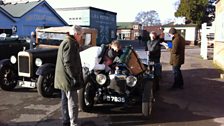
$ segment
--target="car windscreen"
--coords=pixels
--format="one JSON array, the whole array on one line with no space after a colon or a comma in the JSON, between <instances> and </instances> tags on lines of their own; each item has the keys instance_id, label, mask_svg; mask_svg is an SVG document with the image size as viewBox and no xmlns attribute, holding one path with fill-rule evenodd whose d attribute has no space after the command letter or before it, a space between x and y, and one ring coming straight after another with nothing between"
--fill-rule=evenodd
<instances>
[{"instance_id":1,"label":"car windscreen","mask_svg":"<svg viewBox=\"0 0 224 126\"><path fill-rule=\"evenodd\" d=\"M60 44L64 39L66 36L66 34L62 33L57 33L43 32L38 32L37 34L38 44L53 45L60 45Z\"/></svg>"}]
</instances>

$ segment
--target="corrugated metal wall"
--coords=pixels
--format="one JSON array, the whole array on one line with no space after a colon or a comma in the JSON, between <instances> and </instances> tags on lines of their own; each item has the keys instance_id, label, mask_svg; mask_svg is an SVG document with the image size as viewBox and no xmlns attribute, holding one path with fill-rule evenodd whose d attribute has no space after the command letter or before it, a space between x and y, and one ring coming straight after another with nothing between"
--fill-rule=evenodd
<instances>
[{"instance_id":1,"label":"corrugated metal wall","mask_svg":"<svg viewBox=\"0 0 224 126\"><path fill-rule=\"evenodd\" d=\"M91 9L90 12L90 27L96 28L98 31L97 45L99 45L103 43L109 43L113 40L116 39L116 14L106 12L93 9Z\"/></svg>"}]
</instances>

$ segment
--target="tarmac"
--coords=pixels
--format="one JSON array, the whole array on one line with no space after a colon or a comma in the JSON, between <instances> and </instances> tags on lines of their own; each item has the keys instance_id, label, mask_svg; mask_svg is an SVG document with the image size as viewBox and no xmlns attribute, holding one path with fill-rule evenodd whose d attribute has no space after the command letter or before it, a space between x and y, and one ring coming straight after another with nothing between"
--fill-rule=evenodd
<instances>
[{"instance_id":1,"label":"tarmac","mask_svg":"<svg viewBox=\"0 0 224 126\"><path fill-rule=\"evenodd\" d=\"M169 53L166 49L162 49L161 63L162 63L162 78L160 84L161 88L157 95L155 107L153 110L153 114L151 119L150 124L142 124L145 125L151 125L176 126L183 125L198 126L202 125L207 126L212 125L214 126L224 124L224 108L223 110L224 102L223 98L224 94L224 80L220 78L220 74L224 73L214 65L212 60L213 54L213 49L209 47L209 60L203 60L200 54L200 48L197 46L186 46L185 55L185 64L181 68L184 80L184 89L175 91L171 91L167 90L172 86L173 81L173 77L171 67L169 63ZM103 115L90 113L86 113L80 112L80 122L84 122L88 120L94 121L98 126L102 126L113 125L113 122L109 115ZM59 119L61 115L59 111L55 113L53 113L46 118L39 122L36 126L43 126L47 125L50 126L57 125L61 123ZM144 51L142 51L143 47L142 45L138 45L138 43L134 43L134 47L139 55L140 59L146 56Z\"/></svg>"}]
</instances>

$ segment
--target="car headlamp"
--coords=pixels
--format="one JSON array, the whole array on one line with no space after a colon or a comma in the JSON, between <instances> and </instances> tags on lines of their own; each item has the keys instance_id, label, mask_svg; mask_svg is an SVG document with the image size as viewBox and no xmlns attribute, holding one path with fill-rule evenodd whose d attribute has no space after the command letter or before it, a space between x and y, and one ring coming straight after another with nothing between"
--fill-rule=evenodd
<instances>
[{"instance_id":1,"label":"car headlamp","mask_svg":"<svg viewBox=\"0 0 224 126\"><path fill-rule=\"evenodd\" d=\"M96 76L96 80L99 85L104 85L105 84L107 79L106 77L107 76L103 74L99 74Z\"/></svg>"},{"instance_id":2,"label":"car headlamp","mask_svg":"<svg viewBox=\"0 0 224 126\"><path fill-rule=\"evenodd\" d=\"M13 64L15 64L17 61L16 57L13 55L10 57L10 62Z\"/></svg>"},{"instance_id":3,"label":"car headlamp","mask_svg":"<svg viewBox=\"0 0 224 126\"><path fill-rule=\"evenodd\" d=\"M35 65L39 67L40 66L42 65L42 60L40 58L36 58L35 61Z\"/></svg>"},{"instance_id":4,"label":"car headlamp","mask_svg":"<svg viewBox=\"0 0 224 126\"><path fill-rule=\"evenodd\" d=\"M126 79L126 84L130 87L134 87L135 86L137 82L137 78L134 76L128 76Z\"/></svg>"}]
</instances>

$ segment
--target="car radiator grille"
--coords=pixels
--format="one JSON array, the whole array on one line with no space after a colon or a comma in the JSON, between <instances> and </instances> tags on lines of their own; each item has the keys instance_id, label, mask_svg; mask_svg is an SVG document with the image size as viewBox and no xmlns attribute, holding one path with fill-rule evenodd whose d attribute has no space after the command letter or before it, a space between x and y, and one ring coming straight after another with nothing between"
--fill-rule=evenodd
<instances>
[{"instance_id":1,"label":"car radiator grille","mask_svg":"<svg viewBox=\"0 0 224 126\"><path fill-rule=\"evenodd\" d=\"M19 56L19 60L18 58L19 62L19 67L18 65L19 69L19 72L25 73L29 73L29 57L25 56Z\"/></svg>"}]
</instances>

